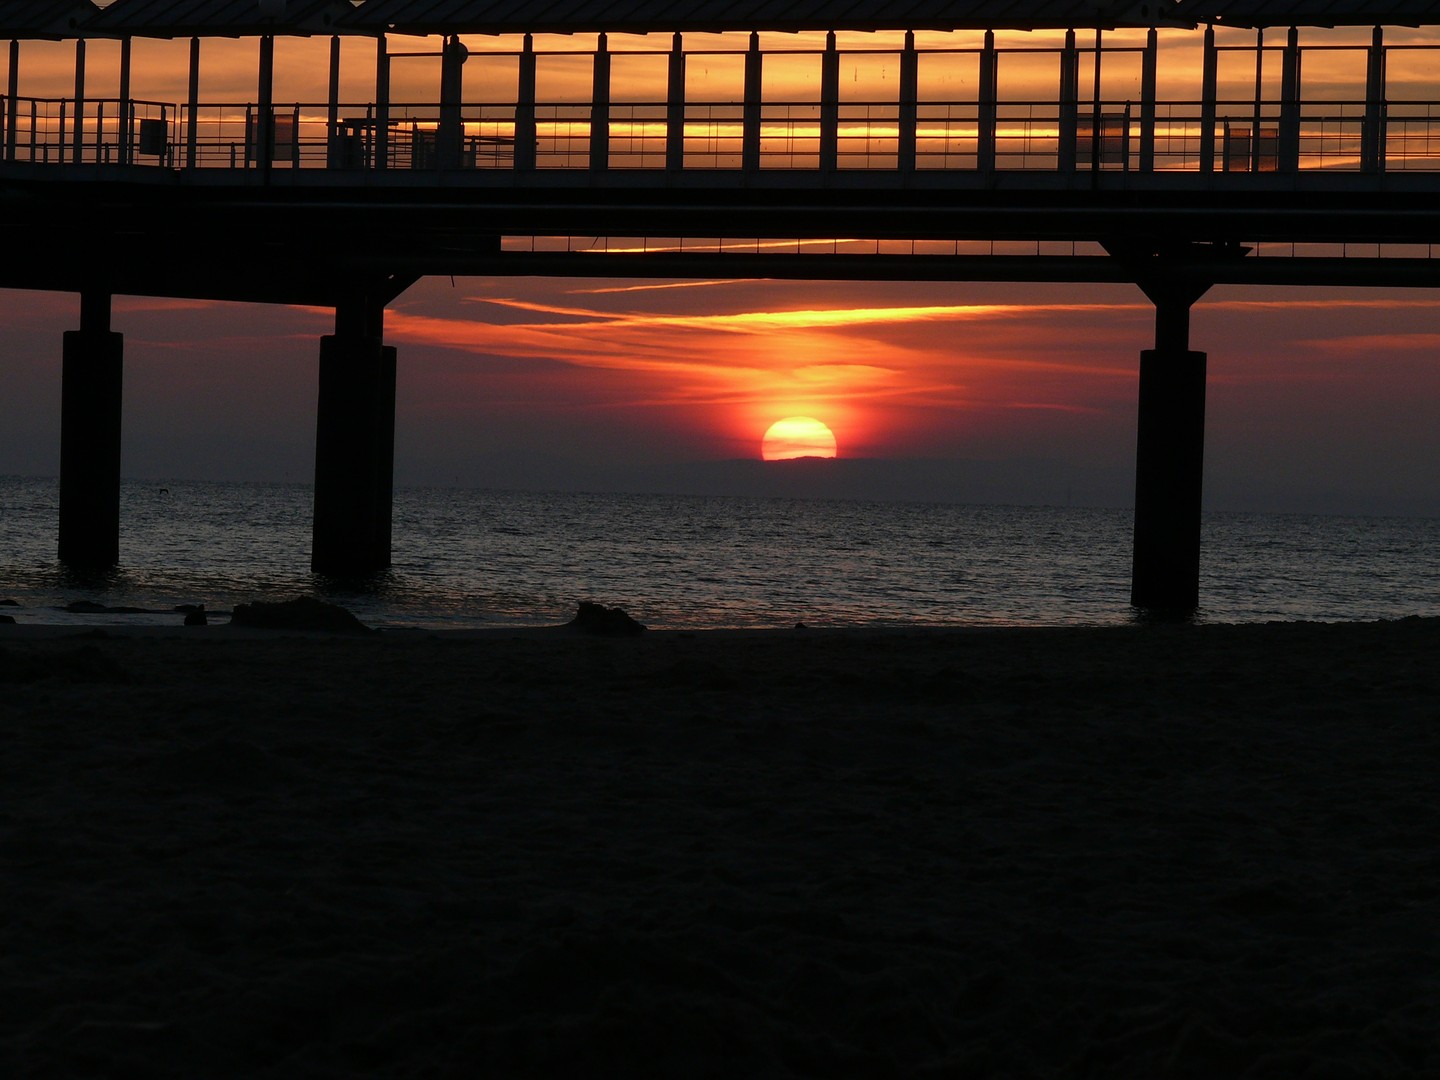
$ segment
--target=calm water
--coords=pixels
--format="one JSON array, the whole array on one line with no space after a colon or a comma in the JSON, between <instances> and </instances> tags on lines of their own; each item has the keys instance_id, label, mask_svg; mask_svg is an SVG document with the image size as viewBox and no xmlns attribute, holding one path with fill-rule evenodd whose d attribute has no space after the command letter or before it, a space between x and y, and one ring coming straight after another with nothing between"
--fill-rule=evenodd
<instances>
[{"instance_id":1,"label":"calm water","mask_svg":"<svg viewBox=\"0 0 1440 1080\"><path fill-rule=\"evenodd\" d=\"M173 615L69 616L54 609L80 599L116 606L168 609L179 603L205 603L212 610L228 610L235 603L313 593L344 605L372 625L443 627L546 625L569 620L579 599L619 605L652 627L695 628L889 624L1101 624L1127 622L1131 512L1118 510L414 489L395 494L393 570L360 589L309 574L311 494L308 486L130 482L122 488L122 566L101 580L78 580L60 568L55 558L58 489L55 480L0 478L0 595L23 605L9 611L23 622L176 622ZM1206 621L1357 620L1440 614L1440 520L1214 513L1205 519L1201 618Z\"/></svg>"}]
</instances>

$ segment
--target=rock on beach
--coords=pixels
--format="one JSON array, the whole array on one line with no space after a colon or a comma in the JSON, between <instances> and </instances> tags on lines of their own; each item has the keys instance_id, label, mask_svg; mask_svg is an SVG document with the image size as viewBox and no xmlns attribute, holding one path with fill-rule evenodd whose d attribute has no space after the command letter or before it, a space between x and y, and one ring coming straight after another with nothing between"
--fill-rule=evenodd
<instances>
[{"instance_id":1,"label":"rock on beach","mask_svg":"<svg viewBox=\"0 0 1440 1080\"><path fill-rule=\"evenodd\" d=\"M317 631L354 634L369 633L370 629L351 613L340 606L324 602L312 597L302 596L291 600L276 602L257 602L235 605L231 620L233 625L254 628L299 631Z\"/></svg>"}]
</instances>

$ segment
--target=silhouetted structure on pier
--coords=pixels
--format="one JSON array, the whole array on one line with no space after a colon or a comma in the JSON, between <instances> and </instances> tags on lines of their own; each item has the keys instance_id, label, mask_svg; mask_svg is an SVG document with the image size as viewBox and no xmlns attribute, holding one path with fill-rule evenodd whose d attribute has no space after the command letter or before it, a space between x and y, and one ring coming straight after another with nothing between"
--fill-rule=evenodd
<instances>
[{"instance_id":1,"label":"silhouetted structure on pier","mask_svg":"<svg viewBox=\"0 0 1440 1080\"><path fill-rule=\"evenodd\" d=\"M363 574L389 565L396 353L383 343L384 306L427 273L1136 282L1156 306L1156 340L1141 360L1132 602L1147 608L1194 609L1197 601L1206 354L1190 350L1189 309L1214 283L1437 285L1430 245L1440 240L1440 124L1436 45L1386 42L1384 24L1440 24L1440 6L1334 0L1142 0L1104 5L1058 0L748 4L579 1L549 6L458 0L117 0L102 9L81 0L0 0L0 39L10 38L0 131L0 228L7 250L0 286L79 291L82 326L65 337L60 551L68 563L110 566L117 554L121 340L109 327L110 296L121 293L333 306L337 329L321 341L313 568L329 574ZM131 94L135 38L190 38L187 99L149 101ZM275 101L276 37L329 37L328 99L312 102ZM202 44L212 37L254 38L258 66L253 98L218 102L200 97ZM75 42L74 93L60 97L24 96L24 40L47 37ZM119 93L111 99L86 94L86 42L100 37L119 39ZM342 97L343 40L374 39L373 91L361 102ZM418 102L392 91L394 62L411 57L432 65L433 93ZM1304 60L1316 53L1352 77L1309 95ZM1195 71L1160 71L1162 36L1199 54ZM420 52L391 47L394 35L430 35ZM1336 38L1298 27L1365 27ZM577 34L558 52L543 33ZM1009 31L1053 30L1039 41Z\"/></svg>"}]
</instances>

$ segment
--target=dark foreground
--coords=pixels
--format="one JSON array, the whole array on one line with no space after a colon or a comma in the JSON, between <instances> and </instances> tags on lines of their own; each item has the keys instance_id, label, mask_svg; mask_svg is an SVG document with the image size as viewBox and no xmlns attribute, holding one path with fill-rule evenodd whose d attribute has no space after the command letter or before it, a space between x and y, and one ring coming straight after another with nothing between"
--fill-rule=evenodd
<instances>
[{"instance_id":1,"label":"dark foreground","mask_svg":"<svg viewBox=\"0 0 1440 1080\"><path fill-rule=\"evenodd\" d=\"M460 638L243 635L227 627L101 640L0 633L0 860L5 880L0 946L0 1072L14 1076L422 1076L1433 1076L1440 1072L1440 800L1440 620L1342 626L1146 627L1101 630L659 634L615 641L552 632Z\"/></svg>"}]
</instances>

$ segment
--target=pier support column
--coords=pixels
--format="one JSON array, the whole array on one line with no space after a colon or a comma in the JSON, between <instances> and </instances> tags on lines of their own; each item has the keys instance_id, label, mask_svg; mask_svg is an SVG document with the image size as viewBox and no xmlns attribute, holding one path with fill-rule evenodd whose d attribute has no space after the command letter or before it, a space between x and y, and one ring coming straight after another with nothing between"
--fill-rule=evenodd
<instances>
[{"instance_id":1,"label":"pier support column","mask_svg":"<svg viewBox=\"0 0 1440 1080\"><path fill-rule=\"evenodd\" d=\"M383 302L366 295L336 307L336 334L321 338L311 570L334 577L362 577L388 568L391 557L396 349L383 345Z\"/></svg>"},{"instance_id":2,"label":"pier support column","mask_svg":"<svg viewBox=\"0 0 1440 1080\"><path fill-rule=\"evenodd\" d=\"M61 467L59 513L59 559L73 568L91 570L108 568L118 563L123 349L123 336L110 330L110 293L100 289L82 294L80 329L63 335L61 426Z\"/></svg>"},{"instance_id":3,"label":"pier support column","mask_svg":"<svg viewBox=\"0 0 1440 1080\"><path fill-rule=\"evenodd\" d=\"M1198 605L1206 375L1206 353L1189 350L1189 311L1206 287L1184 283L1159 285L1152 282L1141 286L1156 306L1156 348L1141 352L1131 602L1136 607L1176 614L1192 613Z\"/></svg>"}]
</instances>

